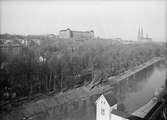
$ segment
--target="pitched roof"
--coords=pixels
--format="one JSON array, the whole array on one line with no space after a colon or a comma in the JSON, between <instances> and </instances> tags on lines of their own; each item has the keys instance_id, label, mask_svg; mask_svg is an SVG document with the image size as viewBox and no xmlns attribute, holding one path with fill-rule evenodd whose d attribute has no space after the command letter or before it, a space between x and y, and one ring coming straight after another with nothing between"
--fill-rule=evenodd
<instances>
[{"instance_id":1,"label":"pitched roof","mask_svg":"<svg viewBox=\"0 0 167 120\"><path fill-rule=\"evenodd\" d=\"M110 106L112 106L116 104L117 103L117 99L111 94L104 94L104 96Z\"/></svg>"},{"instance_id":2,"label":"pitched roof","mask_svg":"<svg viewBox=\"0 0 167 120\"><path fill-rule=\"evenodd\" d=\"M146 120L146 119L135 116L131 115L133 116L128 117L129 120Z\"/></svg>"},{"instance_id":3,"label":"pitched roof","mask_svg":"<svg viewBox=\"0 0 167 120\"><path fill-rule=\"evenodd\" d=\"M124 118L128 118L130 115L118 110L115 110L111 111L111 113L119 116Z\"/></svg>"}]
</instances>

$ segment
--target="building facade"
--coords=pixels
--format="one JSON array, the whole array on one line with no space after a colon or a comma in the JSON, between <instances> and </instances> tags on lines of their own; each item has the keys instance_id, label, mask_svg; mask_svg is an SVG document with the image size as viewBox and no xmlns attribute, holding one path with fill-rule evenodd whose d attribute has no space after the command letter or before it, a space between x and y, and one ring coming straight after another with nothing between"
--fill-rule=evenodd
<instances>
[{"instance_id":1,"label":"building facade","mask_svg":"<svg viewBox=\"0 0 167 120\"><path fill-rule=\"evenodd\" d=\"M138 33L137 40L141 42L151 42L152 40L152 38L148 37L148 35L147 33L145 37L144 38L143 28L139 28Z\"/></svg>"},{"instance_id":2,"label":"building facade","mask_svg":"<svg viewBox=\"0 0 167 120\"><path fill-rule=\"evenodd\" d=\"M90 39L94 38L94 31L93 30L89 31L72 31L72 30L68 28L69 29L64 30L60 30L59 33L59 38L63 38L68 39L68 38L81 39Z\"/></svg>"}]
</instances>

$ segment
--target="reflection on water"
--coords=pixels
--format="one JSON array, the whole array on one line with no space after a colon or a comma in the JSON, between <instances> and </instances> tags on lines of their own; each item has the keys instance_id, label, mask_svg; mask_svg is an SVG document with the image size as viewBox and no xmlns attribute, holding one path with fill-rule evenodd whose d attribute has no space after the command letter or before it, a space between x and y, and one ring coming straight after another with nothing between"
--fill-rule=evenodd
<instances>
[{"instance_id":1,"label":"reflection on water","mask_svg":"<svg viewBox=\"0 0 167 120\"><path fill-rule=\"evenodd\" d=\"M113 92L116 97L118 101L118 109L128 113L130 113L134 111L149 101L153 95L155 89L161 87L165 82L165 73L166 69L163 63L159 62L154 65L150 66L143 70L130 77L125 80L114 86ZM77 102L70 103L55 107L34 117L34 119L43 120L95 120L96 112L95 114L96 105L95 107L95 102L99 95L93 95L88 99Z\"/></svg>"},{"instance_id":2,"label":"reflection on water","mask_svg":"<svg viewBox=\"0 0 167 120\"><path fill-rule=\"evenodd\" d=\"M165 76L166 72L164 65L162 66L163 63L159 63L161 62L158 63L147 68L139 72L125 81L119 85L117 92L116 90L117 97L119 100L120 107L118 108L121 110L128 113L131 113L140 107L145 104L150 100L154 93L156 88L158 88L164 85L165 83ZM120 91L122 92L119 92Z\"/></svg>"}]
</instances>

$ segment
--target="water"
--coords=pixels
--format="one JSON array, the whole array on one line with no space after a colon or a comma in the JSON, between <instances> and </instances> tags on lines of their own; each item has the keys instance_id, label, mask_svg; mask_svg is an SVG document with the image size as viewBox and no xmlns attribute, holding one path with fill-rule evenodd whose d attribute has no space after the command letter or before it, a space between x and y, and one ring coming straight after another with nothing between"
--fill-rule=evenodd
<instances>
[{"instance_id":1,"label":"water","mask_svg":"<svg viewBox=\"0 0 167 120\"><path fill-rule=\"evenodd\" d=\"M159 62L149 67L148 67L132 76L124 80L118 84L114 86L113 91L112 91L116 97L118 101L118 109L125 112L130 113L131 113L149 101L152 97L155 91L155 89L160 87L164 85L165 83L165 77L167 68L165 66L163 62ZM89 99L78 101L80 102L67 103L63 105L49 109L48 111L38 114L37 115L33 117L33 119L38 120L95 120L96 113L96 109L95 102L99 95L94 95L95 96L91 96Z\"/></svg>"},{"instance_id":2,"label":"water","mask_svg":"<svg viewBox=\"0 0 167 120\"><path fill-rule=\"evenodd\" d=\"M119 100L120 106L120 110L125 111L123 112L131 113L140 107L148 102L152 97L154 93L156 88L159 88L165 85L166 68L165 67L162 62L159 62L154 65L150 66L134 75L129 78L129 80L126 80L121 83L115 92L117 95L117 99Z\"/></svg>"}]
</instances>

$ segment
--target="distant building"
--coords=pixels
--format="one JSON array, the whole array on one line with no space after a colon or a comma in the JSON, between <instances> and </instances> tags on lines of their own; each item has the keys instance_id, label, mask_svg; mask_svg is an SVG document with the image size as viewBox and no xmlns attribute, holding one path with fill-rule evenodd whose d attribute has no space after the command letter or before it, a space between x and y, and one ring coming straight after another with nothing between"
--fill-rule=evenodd
<instances>
[{"instance_id":1,"label":"distant building","mask_svg":"<svg viewBox=\"0 0 167 120\"><path fill-rule=\"evenodd\" d=\"M46 58L42 56L39 57L39 62L46 62Z\"/></svg>"},{"instance_id":2,"label":"distant building","mask_svg":"<svg viewBox=\"0 0 167 120\"><path fill-rule=\"evenodd\" d=\"M109 94L110 95L104 95L102 94L96 101L96 120L129 120L125 118L127 117L125 113L122 112L117 110L117 101L114 97Z\"/></svg>"},{"instance_id":3,"label":"distant building","mask_svg":"<svg viewBox=\"0 0 167 120\"><path fill-rule=\"evenodd\" d=\"M143 28L140 29L139 27L138 33L137 40L141 42L151 42L152 40L152 38L149 38L147 33L145 38L143 34Z\"/></svg>"},{"instance_id":4,"label":"distant building","mask_svg":"<svg viewBox=\"0 0 167 120\"><path fill-rule=\"evenodd\" d=\"M26 39L18 39L18 40L22 45L27 46L28 46L28 40Z\"/></svg>"},{"instance_id":5,"label":"distant building","mask_svg":"<svg viewBox=\"0 0 167 120\"><path fill-rule=\"evenodd\" d=\"M31 39L31 42L33 42L37 45L40 45L41 44L41 40L39 39Z\"/></svg>"},{"instance_id":6,"label":"distant building","mask_svg":"<svg viewBox=\"0 0 167 120\"><path fill-rule=\"evenodd\" d=\"M29 47L34 45L38 45L38 47L41 43L41 40L39 39L18 39L19 42L24 46Z\"/></svg>"},{"instance_id":7,"label":"distant building","mask_svg":"<svg viewBox=\"0 0 167 120\"><path fill-rule=\"evenodd\" d=\"M58 35L50 34L46 36L49 38L54 38L52 39L56 38L60 38L59 37Z\"/></svg>"},{"instance_id":8,"label":"distant building","mask_svg":"<svg viewBox=\"0 0 167 120\"><path fill-rule=\"evenodd\" d=\"M60 30L59 33L59 38L67 38L82 39L90 39L94 38L94 31L93 30L91 31L73 31L68 28L69 29L64 30Z\"/></svg>"},{"instance_id":9,"label":"distant building","mask_svg":"<svg viewBox=\"0 0 167 120\"><path fill-rule=\"evenodd\" d=\"M16 55L21 53L22 51L22 45L18 43L15 43L11 40L7 40L5 43L0 45L0 48L1 52L5 53L9 55Z\"/></svg>"}]
</instances>

